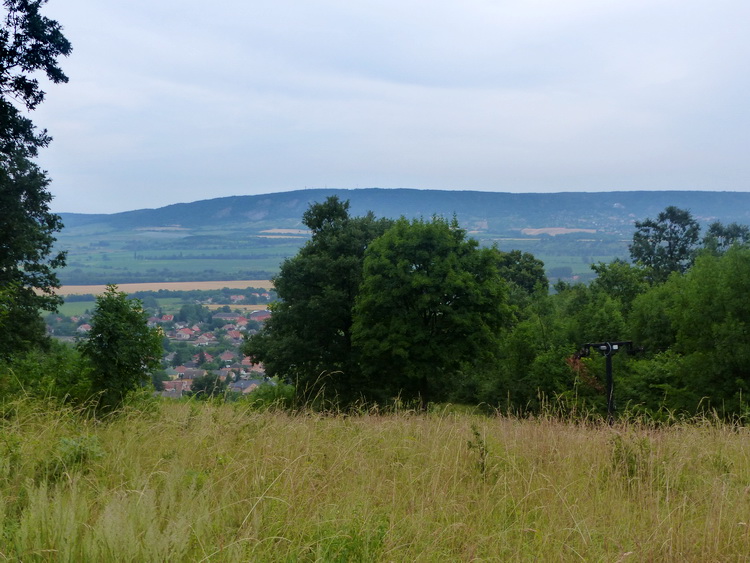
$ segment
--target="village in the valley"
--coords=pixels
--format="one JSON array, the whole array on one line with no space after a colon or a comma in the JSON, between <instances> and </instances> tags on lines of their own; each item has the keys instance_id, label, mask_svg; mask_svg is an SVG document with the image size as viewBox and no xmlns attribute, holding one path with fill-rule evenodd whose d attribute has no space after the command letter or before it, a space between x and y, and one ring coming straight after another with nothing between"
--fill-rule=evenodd
<instances>
[{"instance_id":1,"label":"village in the valley","mask_svg":"<svg viewBox=\"0 0 750 563\"><path fill-rule=\"evenodd\" d=\"M219 297L215 294L183 303L175 312L164 312L154 299L144 299L145 310L149 312L148 327L158 327L164 335L164 354L162 360L162 369L153 375L152 381L158 393L163 397L178 398L191 394L194 381L207 377L216 377L225 384L228 392L241 395L250 393L268 381L262 364L253 362L243 354L241 349L246 337L257 332L271 315L267 306L274 298L274 294L250 289ZM76 342L84 339L90 330L90 310L81 314L66 316L61 313L47 316L48 333L57 339L69 342Z\"/></svg>"}]
</instances>

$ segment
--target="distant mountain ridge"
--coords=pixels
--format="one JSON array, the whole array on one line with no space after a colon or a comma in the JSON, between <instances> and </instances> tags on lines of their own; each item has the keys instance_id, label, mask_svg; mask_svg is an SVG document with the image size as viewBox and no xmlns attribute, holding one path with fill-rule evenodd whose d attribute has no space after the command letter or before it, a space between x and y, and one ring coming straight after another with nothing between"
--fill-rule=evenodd
<instances>
[{"instance_id":1,"label":"distant mountain ridge","mask_svg":"<svg viewBox=\"0 0 750 563\"><path fill-rule=\"evenodd\" d=\"M495 245L502 250L528 251L544 262L549 278L583 282L594 277L590 265L618 258L627 259L635 221L654 217L671 204L689 210L703 226L711 222L750 224L750 192L615 192L531 194L374 188L350 190L319 189L246 196L232 196L112 214L61 214L65 227L58 235L57 247L68 253L67 267L58 273L63 284L84 284L271 279L285 259L295 255L310 237L300 219L311 204L335 195L350 202L352 215L359 216L371 211L378 217L454 217L481 245Z\"/></svg>"},{"instance_id":2,"label":"distant mountain ridge","mask_svg":"<svg viewBox=\"0 0 750 563\"><path fill-rule=\"evenodd\" d=\"M670 204L688 210L703 224L713 221L750 223L750 193L740 192L678 191L642 191L527 193L368 188L364 189L314 189L255 195L225 197L170 205L155 209L142 209L112 214L60 214L67 230L94 224L124 230L177 225L195 227L203 227L219 223L282 227L299 227L302 215L311 203L322 201L333 194L350 201L352 215L360 215L372 210L377 217L429 217L433 215L456 216L464 227L491 233L508 233L527 228L549 227L595 229L601 232L630 233L634 221L654 216Z\"/></svg>"}]
</instances>

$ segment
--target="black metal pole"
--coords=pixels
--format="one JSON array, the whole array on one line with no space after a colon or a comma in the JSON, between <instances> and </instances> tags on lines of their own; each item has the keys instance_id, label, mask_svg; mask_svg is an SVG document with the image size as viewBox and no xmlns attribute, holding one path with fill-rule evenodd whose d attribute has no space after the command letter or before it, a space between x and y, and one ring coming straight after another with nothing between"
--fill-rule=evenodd
<instances>
[{"instance_id":1,"label":"black metal pole","mask_svg":"<svg viewBox=\"0 0 750 563\"><path fill-rule=\"evenodd\" d=\"M589 355L592 348L596 350L606 358L606 381L607 411L608 423L613 426L615 409L613 373L612 362L612 356L616 354L620 349L626 349L631 354L633 349L632 341L619 341L615 342L609 342L587 343L582 346L576 357L584 357Z\"/></svg>"},{"instance_id":2,"label":"black metal pole","mask_svg":"<svg viewBox=\"0 0 750 563\"><path fill-rule=\"evenodd\" d=\"M609 352L606 356L606 375L607 397L607 405L608 421L609 425L613 425L614 419L614 413L615 407L614 402L614 398L612 362L612 356Z\"/></svg>"}]
</instances>

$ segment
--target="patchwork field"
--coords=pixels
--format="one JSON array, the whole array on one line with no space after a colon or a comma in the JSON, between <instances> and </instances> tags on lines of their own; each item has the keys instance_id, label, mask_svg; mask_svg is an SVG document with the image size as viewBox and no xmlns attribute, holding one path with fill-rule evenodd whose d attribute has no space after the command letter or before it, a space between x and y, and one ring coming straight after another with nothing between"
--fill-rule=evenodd
<instances>
[{"instance_id":1,"label":"patchwork field","mask_svg":"<svg viewBox=\"0 0 750 563\"><path fill-rule=\"evenodd\" d=\"M562 228L551 227L549 228L527 228L521 229L521 232L526 235L532 236L536 236L544 234L554 236L565 234L584 233L594 234L598 231L594 229L584 229Z\"/></svg>"},{"instance_id":2,"label":"patchwork field","mask_svg":"<svg viewBox=\"0 0 750 563\"><path fill-rule=\"evenodd\" d=\"M269 279L277 273L284 260L295 255L310 237L310 232L300 227L299 218L295 221L226 223L216 222L205 224L197 214L192 223L185 222L182 227L133 227L108 225L104 223L77 225L63 230L59 237L59 248L68 252L68 265L59 274L62 284L69 285L139 284L143 282L181 282L222 280ZM590 264L600 259L608 261L616 257L628 257L627 240L620 235L587 227L555 226L541 222L533 224L538 228L522 232L521 228L495 230L488 228L487 221L478 221L481 228L471 233L483 245L496 245L504 252L515 249L532 253L545 263L549 278L554 282L558 278L586 280L592 276Z\"/></svg>"}]
</instances>

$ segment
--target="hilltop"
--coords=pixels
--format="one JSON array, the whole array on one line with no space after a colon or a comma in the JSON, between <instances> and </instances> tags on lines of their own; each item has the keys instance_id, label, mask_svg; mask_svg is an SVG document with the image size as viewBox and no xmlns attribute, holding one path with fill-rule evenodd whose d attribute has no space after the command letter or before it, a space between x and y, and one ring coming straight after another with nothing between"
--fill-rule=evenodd
<instances>
[{"instance_id":1,"label":"hilltop","mask_svg":"<svg viewBox=\"0 0 750 563\"><path fill-rule=\"evenodd\" d=\"M607 231L630 232L633 221L654 215L670 204L690 210L699 221L750 222L750 193L732 192L670 191L530 193L526 194L487 192L372 188L352 190L330 189L312 189L269 194L225 197L171 205L155 209L142 209L112 214L61 214L67 230L94 225L122 229L174 226L190 228L232 224L252 225L260 228L300 226L300 217L310 204L333 195L350 200L353 214L357 215L372 211L379 217L429 217L434 214L449 216L455 215L466 228L498 233L519 232L525 228L562 227L569 228L590 228Z\"/></svg>"}]
</instances>

